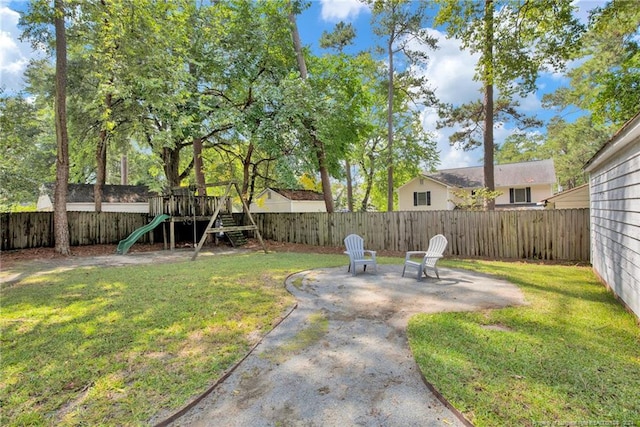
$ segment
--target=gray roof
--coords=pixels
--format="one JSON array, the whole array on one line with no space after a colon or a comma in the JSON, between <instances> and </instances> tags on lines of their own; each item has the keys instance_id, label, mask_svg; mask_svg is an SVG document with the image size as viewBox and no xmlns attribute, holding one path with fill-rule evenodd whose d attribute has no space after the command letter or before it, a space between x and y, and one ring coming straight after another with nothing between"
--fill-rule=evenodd
<instances>
[{"instance_id":1,"label":"gray roof","mask_svg":"<svg viewBox=\"0 0 640 427\"><path fill-rule=\"evenodd\" d=\"M310 190L285 189L269 188L273 191L291 200L302 201L323 201L324 197L322 193Z\"/></svg>"},{"instance_id":2,"label":"gray roof","mask_svg":"<svg viewBox=\"0 0 640 427\"><path fill-rule=\"evenodd\" d=\"M495 187L504 187L547 184L552 184L556 182L556 177L554 164L552 159L545 160L495 165L494 170ZM462 188L476 188L484 186L484 171L482 166L472 167L446 169L440 170L434 173L425 173L424 175L447 185Z\"/></svg>"},{"instance_id":3,"label":"gray roof","mask_svg":"<svg viewBox=\"0 0 640 427\"><path fill-rule=\"evenodd\" d=\"M103 193L102 202L109 203L147 203L150 196L156 194L150 192L147 186L141 185L103 185ZM68 188L67 203L85 203L94 202L94 184L68 184ZM54 184L45 184L43 192L48 195L53 202L54 196Z\"/></svg>"}]
</instances>

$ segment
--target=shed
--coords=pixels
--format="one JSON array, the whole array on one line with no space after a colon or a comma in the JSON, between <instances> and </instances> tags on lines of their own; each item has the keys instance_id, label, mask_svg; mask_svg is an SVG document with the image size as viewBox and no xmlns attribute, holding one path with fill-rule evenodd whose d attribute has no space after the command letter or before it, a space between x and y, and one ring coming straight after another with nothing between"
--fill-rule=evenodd
<instances>
[{"instance_id":1,"label":"shed","mask_svg":"<svg viewBox=\"0 0 640 427\"><path fill-rule=\"evenodd\" d=\"M587 163L584 168L590 175L591 260L595 274L640 318L640 112L621 128Z\"/></svg>"},{"instance_id":2,"label":"shed","mask_svg":"<svg viewBox=\"0 0 640 427\"><path fill-rule=\"evenodd\" d=\"M589 186L588 183L558 193L541 201L547 209L578 209L589 208L589 204L590 200L589 195Z\"/></svg>"},{"instance_id":3,"label":"shed","mask_svg":"<svg viewBox=\"0 0 640 427\"><path fill-rule=\"evenodd\" d=\"M266 188L256 196L255 200L250 204L250 212L254 213L283 212L326 212L326 207L323 194L315 191L305 190Z\"/></svg>"},{"instance_id":4,"label":"shed","mask_svg":"<svg viewBox=\"0 0 640 427\"><path fill-rule=\"evenodd\" d=\"M149 213L149 198L152 194L146 186L140 185L104 185L103 189L102 212L118 212ZM94 194L94 184L68 184L67 207L67 211L76 211L93 212L95 209ZM41 193L37 202L37 211L53 211L54 207L54 184L45 184L41 189Z\"/></svg>"}]
</instances>

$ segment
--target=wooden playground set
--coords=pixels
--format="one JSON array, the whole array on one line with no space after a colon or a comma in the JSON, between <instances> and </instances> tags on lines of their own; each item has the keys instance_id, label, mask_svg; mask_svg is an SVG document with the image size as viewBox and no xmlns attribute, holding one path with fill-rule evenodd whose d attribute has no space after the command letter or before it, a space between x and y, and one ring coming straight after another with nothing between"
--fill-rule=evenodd
<instances>
[{"instance_id":1,"label":"wooden playground set","mask_svg":"<svg viewBox=\"0 0 640 427\"><path fill-rule=\"evenodd\" d=\"M253 232L266 253L267 251L256 224L242 195L236 182L230 182L207 184L205 188L218 187L224 187L224 192L222 196L195 196L195 188L189 187L178 187L172 188L170 194L151 197L149 201L149 215L154 218L150 223L136 230L129 236L118 244L117 253L124 255L133 244L142 236L162 223L165 248L167 244L167 237L166 226L169 225L169 244L171 251L175 250L176 244L176 223L193 224L194 241L198 241L191 259L195 260L203 246L211 235L216 239L223 235L227 237L232 246L237 247L242 246L247 243L244 231ZM246 225L237 225L233 215L231 194L234 190L241 202ZM208 221L206 228L198 240L197 234L197 224L204 221Z\"/></svg>"}]
</instances>

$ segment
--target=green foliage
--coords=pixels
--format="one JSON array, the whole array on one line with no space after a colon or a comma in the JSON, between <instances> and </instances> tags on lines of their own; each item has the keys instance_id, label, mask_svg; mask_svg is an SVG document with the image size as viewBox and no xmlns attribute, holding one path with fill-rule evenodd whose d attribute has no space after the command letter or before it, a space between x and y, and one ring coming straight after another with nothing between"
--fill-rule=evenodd
<instances>
[{"instance_id":1,"label":"green foliage","mask_svg":"<svg viewBox=\"0 0 640 427\"><path fill-rule=\"evenodd\" d=\"M319 169L312 136L319 137L326 149L326 165L333 178L343 180L345 158L353 165L358 209L385 209L390 167L394 189L421 170L433 168L439 161L432 135L423 130L416 112L436 101L427 81L411 71L428 61L423 49L412 49L418 40L424 48L435 48L435 41L425 30L426 2L371 0L373 27L387 58L377 61L370 54L346 55L343 51L355 36L353 25L340 23L322 37L320 45L337 53L315 57L307 48L304 53L312 78L299 82L288 17L291 7L298 11L306 7L302 2L229 0L199 3L186 0L168 2L113 0L106 2L66 1L69 70L68 89L68 118L71 182L92 183L97 179L96 158L98 144L107 142L106 183L120 182L119 157L124 154L130 159L129 181L150 184L155 188L195 182L193 140L202 140L206 182L238 179L249 194L268 185L293 186L304 173L314 174ZM537 150L523 130L540 127L541 121L523 114L513 96L533 91L539 71L561 70L567 54L586 59L570 73L572 88L559 92L547 102L565 106L573 104L593 112L594 125L606 131L608 122L618 124L638 110L638 9L630 2L616 1L594 11L588 33L578 41L582 29L572 17L572 1L494 1L492 61L484 53L484 1L438 0L437 24L446 24L449 35L461 38L464 48L484 54L476 66L476 78L482 80L488 70L500 93L490 118L515 125L520 131L495 152L500 159L522 160L553 156L564 187L581 180L577 159L584 158L578 144L561 143L550 126L549 143ZM49 59L31 63L26 73L30 107L15 107L27 100L3 98L3 157L0 161L3 183L0 200L6 205L33 199L40 183L53 181L50 166L52 161L54 72ZM487 115L480 100L462 106L443 105L440 126L463 126L452 137L453 144L469 149L483 144ZM54 44L51 1L33 0L22 20L23 38L52 53ZM592 152L592 142L603 140L598 134L583 138L578 131L593 131L578 123L560 133L588 144L583 151Z\"/></svg>"},{"instance_id":2,"label":"green foliage","mask_svg":"<svg viewBox=\"0 0 640 427\"><path fill-rule=\"evenodd\" d=\"M604 6L595 9L592 13L587 33L583 37L582 48L574 57L582 62L566 74L570 79L570 87L560 89L554 94L545 98L546 103L564 108L573 105L592 113L594 124L605 128L611 125L618 128L640 111L640 46L638 42L638 29L640 25L640 9L635 1L610 1Z\"/></svg>"},{"instance_id":3,"label":"green foliage","mask_svg":"<svg viewBox=\"0 0 640 427\"><path fill-rule=\"evenodd\" d=\"M496 147L496 151L495 156L497 164L524 162L549 159L547 151L543 147L545 137L538 133L531 133L517 132L507 137L504 143Z\"/></svg>"},{"instance_id":4,"label":"green foliage","mask_svg":"<svg viewBox=\"0 0 640 427\"><path fill-rule=\"evenodd\" d=\"M564 189L569 189L587 182L589 177L582 169L587 162L595 153L610 137L614 132L613 128L605 129L595 126L591 118L584 116L572 123L568 123L560 119L553 119L547 128L547 139L544 145L544 149L554 160L558 182Z\"/></svg>"},{"instance_id":5,"label":"green foliage","mask_svg":"<svg viewBox=\"0 0 640 427\"><path fill-rule=\"evenodd\" d=\"M577 50L583 29L574 14L576 6L569 1L543 0L532 2L524 0L496 0L489 2L484 2L461 0L435 0L440 6L435 21L438 25L447 25L446 29L449 36L456 37L462 41L462 47L473 53L478 52L483 55L476 66L476 79L486 84L494 84L499 88L501 95L509 100L515 93L523 97L536 89L536 82L540 71L556 71L563 70L565 66L564 60L569 57ZM495 43L491 46L486 46L485 31L485 6L493 8L495 23L491 30ZM488 81L485 73L488 68L491 72ZM487 56L487 49L491 49L492 55Z\"/></svg>"},{"instance_id":6,"label":"green foliage","mask_svg":"<svg viewBox=\"0 0 640 427\"><path fill-rule=\"evenodd\" d=\"M332 33L330 33L323 31L320 41L320 46L325 49L329 48L334 49L338 52L341 53L345 47L351 44L356 35L352 24L350 23L346 24L341 21L336 24Z\"/></svg>"},{"instance_id":7,"label":"green foliage","mask_svg":"<svg viewBox=\"0 0 640 427\"><path fill-rule=\"evenodd\" d=\"M503 193L500 191L492 191L486 188L479 188L472 191L464 190L457 190L453 192L455 198L449 201L454 203L457 209L469 211L480 211L484 210L488 202L489 201L493 201Z\"/></svg>"},{"instance_id":8,"label":"green foliage","mask_svg":"<svg viewBox=\"0 0 640 427\"><path fill-rule=\"evenodd\" d=\"M483 101L479 100L457 106L442 103L439 107L439 120L436 128L452 127L458 124L461 129L453 133L450 137L451 144L465 150L469 150L483 146L486 122L486 109ZM520 103L516 100L501 97L495 101L492 118L496 122L511 123L521 130L540 127L543 123L536 118L522 113L518 109Z\"/></svg>"},{"instance_id":9,"label":"green foliage","mask_svg":"<svg viewBox=\"0 0 640 427\"><path fill-rule=\"evenodd\" d=\"M42 110L21 95L11 97L7 97L0 93L0 159L0 205L5 210L23 203L35 203L38 197L40 186L45 183L54 181L55 173L53 166L55 162L56 141L53 132L53 119L51 110Z\"/></svg>"}]
</instances>

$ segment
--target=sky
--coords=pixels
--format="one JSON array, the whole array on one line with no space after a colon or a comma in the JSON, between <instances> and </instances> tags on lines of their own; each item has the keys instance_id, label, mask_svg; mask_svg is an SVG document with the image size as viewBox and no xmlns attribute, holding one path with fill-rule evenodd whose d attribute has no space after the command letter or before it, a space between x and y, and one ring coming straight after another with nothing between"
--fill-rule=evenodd
<instances>
[{"instance_id":1,"label":"sky","mask_svg":"<svg viewBox=\"0 0 640 427\"><path fill-rule=\"evenodd\" d=\"M481 95L481 85L473 79L477 56L473 56L468 52L461 50L459 41L447 38L441 30L430 28L431 35L437 38L439 49L429 52L430 62L421 72L425 74L440 100L455 105L479 99ZM310 6L298 18L298 25L302 43L318 54L322 53L318 42L323 31L331 31L337 22L342 21L353 24L356 30L356 41L350 52L354 53L376 46L379 42L372 33L370 25L371 13L366 5L357 0L312 0ZM21 33L17 26L19 18L18 11L26 8L27 0L14 1L0 0L0 87L4 87L7 92L19 91L24 83L22 77L29 60L39 53L34 52L29 43L24 43L18 40ZM483 156L481 149L466 152L450 146L448 137L456 130L454 128L436 129L437 114L432 110L427 109L422 112L422 121L424 128L433 134L440 152L440 162L437 169L464 167L481 165ZM541 100L544 93L552 92L558 87L568 83L562 75L554 74L545 74L540 77L538 84L539 90L521 101L521 111L532 114L544 119L550 118L554 113L542 109ZM578 15L581 20L586 21L587 11L603 3L598 0L574 0L579 9ZM495 143L501 143L513 130L508 125L504 126L498 123L494 131Z\"/></svg>"}]
</instances>

